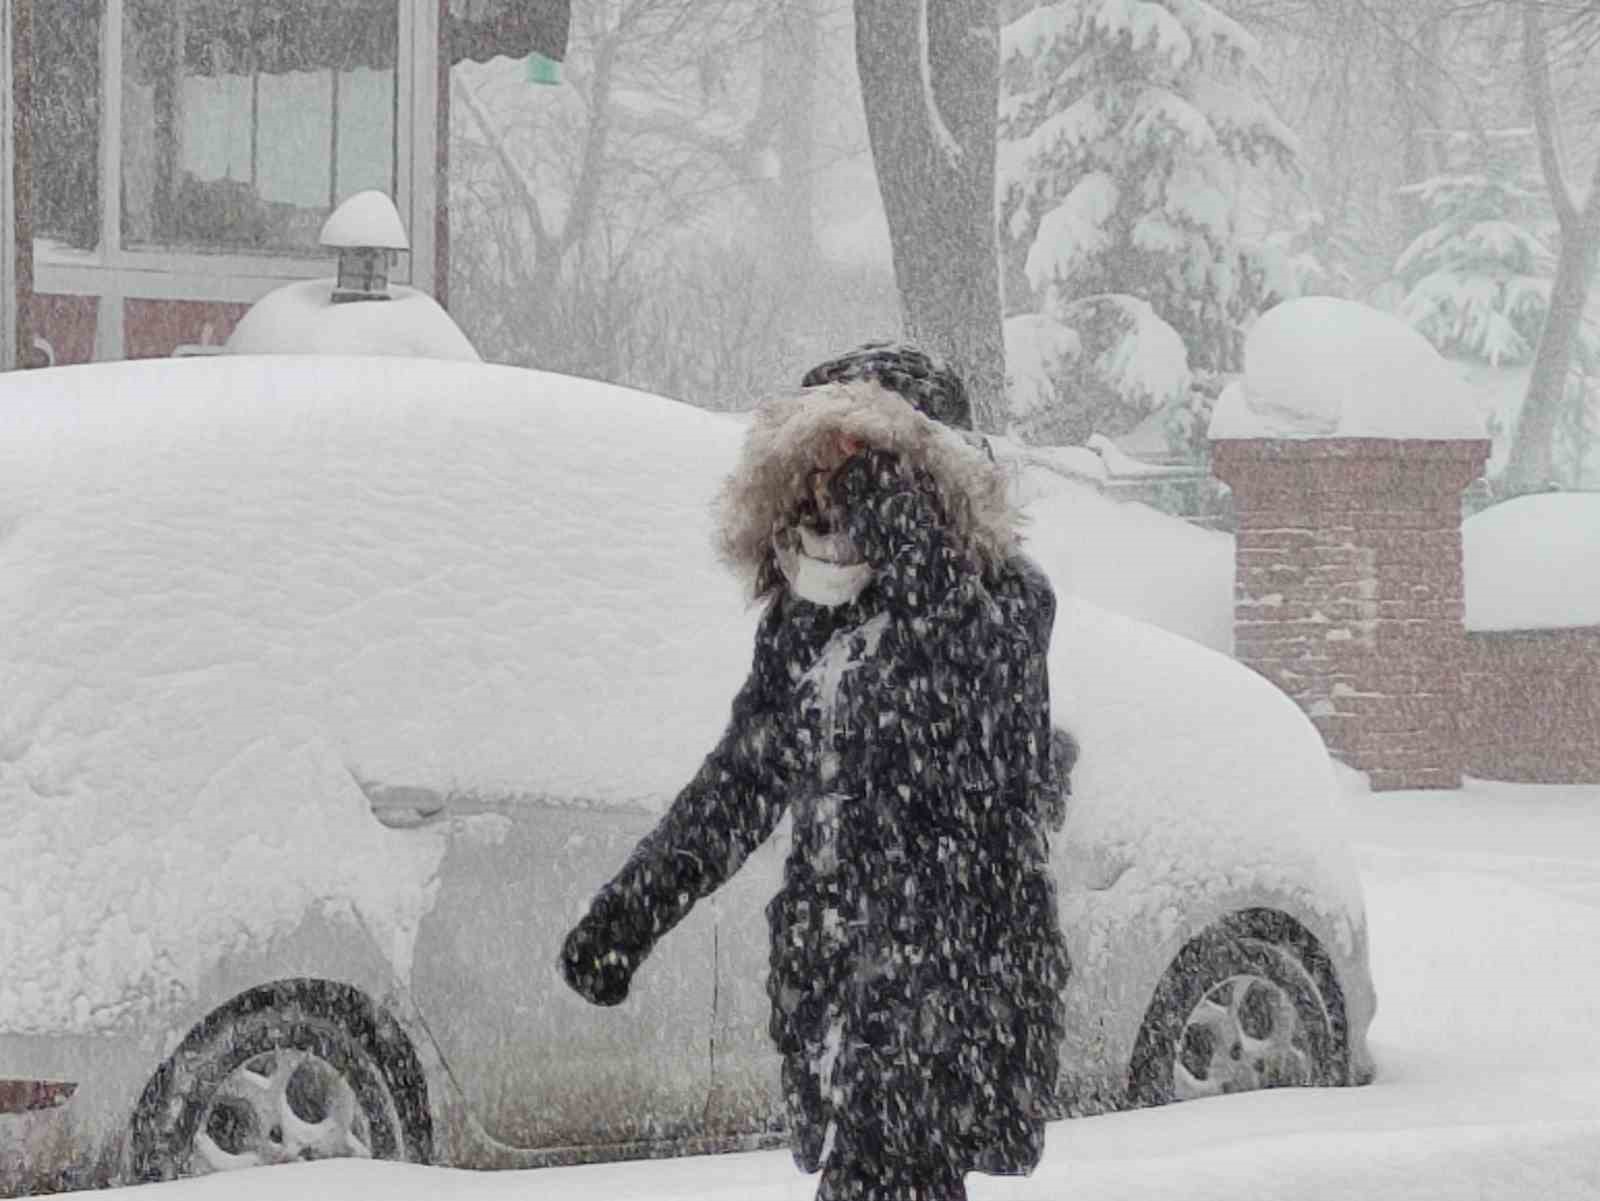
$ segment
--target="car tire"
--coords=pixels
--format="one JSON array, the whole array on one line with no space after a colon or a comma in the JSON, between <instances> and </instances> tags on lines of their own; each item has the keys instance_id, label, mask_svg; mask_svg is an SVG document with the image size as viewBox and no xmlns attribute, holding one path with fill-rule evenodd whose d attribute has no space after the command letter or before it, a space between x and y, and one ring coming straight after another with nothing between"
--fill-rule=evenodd
<instances>
[{"instance_id":1,"label":"car tire","mask_svg":"<svg viewBox=\"0 0 1600 1201\"><path fill-rule=\"evenodd\" d=\"M385 1062L382 1050L397 1038L409 1050L397 1025L358 994L344 992L334 1001L318 990L280 986L250 995L202 1023L152 1077L135 1111L130 1134L131 1167L138 1182L149 1182L266 1164L346 1156L426 1163L431 1147L426 1111L426 1086L419 1070L408 1074Z\"/></svg>"},{"instance_id":2,"label":"car tire","mask_svg":"<svg viewBox=\"0 0 1600 1201\"><path fill-rule=\"evenodd\" d=\"M1295 943L1242 933L1226 926L1209 930L1186 945L1168 969L1146 1013L1129 1068L1128 1091L1131 1105L1146 1106L1263 1088L1342 1084L1339 1049L1340 1013Z\"/></svg>"}]
</instances>

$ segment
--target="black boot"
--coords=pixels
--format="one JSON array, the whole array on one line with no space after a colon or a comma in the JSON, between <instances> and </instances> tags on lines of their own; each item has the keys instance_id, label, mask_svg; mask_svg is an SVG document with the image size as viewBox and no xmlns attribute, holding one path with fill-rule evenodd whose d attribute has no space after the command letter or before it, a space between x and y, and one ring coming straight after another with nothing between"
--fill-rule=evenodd
<instances>
[{"instance_id":1,"label":"black boot","mask_svg":"<svg viewBox=\"0 0 1600 1201\"><path fill-rule=\"evenodd\" d=\"M823 1170L815 1201L967 1201L967 1194L961 1173L949 1165L887 1161L872 1163L857 1159L842 1162L835 1157Z\"/></svg>"}]
</instances>

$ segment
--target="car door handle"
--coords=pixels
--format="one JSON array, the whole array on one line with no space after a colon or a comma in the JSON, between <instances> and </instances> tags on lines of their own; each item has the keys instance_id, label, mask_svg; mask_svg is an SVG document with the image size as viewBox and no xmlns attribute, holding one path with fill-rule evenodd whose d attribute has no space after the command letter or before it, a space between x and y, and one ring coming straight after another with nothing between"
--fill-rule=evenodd
<instances>
[{"instance_id":1,"label":"car door handle","mask_svg":"<svg viewBox=\"0 0 1600 1201\"><path fill-rule=\"evenodd\" d=\"M433 790L419 787L384 785L358 780L357 784L368 800L371 812L379 822L389 828L404 829L416 828L438 820L447 814L446 799Z\"/></svg>"},{"instance_id":2,"label":"car door handle","mask_svg":"<svg viewBox=\"0 0 1600 1201\"><path fill-rule=\"evenodd\" d=\"M415 828L437 821L445 815L445 807L441 805L431 807L415 804L402 804L382 805L374 804L371 808L374 816L381 824L394 829L408 829Z\"/></svg>"}]
</instances>

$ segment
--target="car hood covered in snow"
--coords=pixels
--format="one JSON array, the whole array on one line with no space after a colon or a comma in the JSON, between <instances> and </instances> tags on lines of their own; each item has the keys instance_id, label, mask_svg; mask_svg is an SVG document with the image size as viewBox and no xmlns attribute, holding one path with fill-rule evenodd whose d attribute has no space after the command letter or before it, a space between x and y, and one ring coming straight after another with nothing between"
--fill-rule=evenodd
<instances>
[{"instance_id":1,"label":"car hood covered in snow","mask_svg":"<svg viewBox=\"0 0 1600 1201\"><path fill-rule=\"evenodd\" d=\"M748 665L755 614L711 547L711 503L744 435L741 422L621 388L505 367L393 358L227 357L62 368L8 377L0 419L0 862L28 866L0 877L0 1026L15 1032L110 1029L149 1009L153 979L191 988L218 954L288 929L314 909L364 924L405 979L415 930L432 902L444 836L402 837L371 819L368 797L382 787L660 809L711 747ZM1092 953L1110 954L1116 922L1179 925L1183 907L1242 887L1278 888L1306 898L1348 936L1360 923L1360 892L1333 825L1331 775L1317 735L1283 696L1221 655L1082 603L1063 604L1051 663L1059 718L1083 743L1066 839L1083 847L1087 892L1072 902Z\"/></svg>"}]
</instances>

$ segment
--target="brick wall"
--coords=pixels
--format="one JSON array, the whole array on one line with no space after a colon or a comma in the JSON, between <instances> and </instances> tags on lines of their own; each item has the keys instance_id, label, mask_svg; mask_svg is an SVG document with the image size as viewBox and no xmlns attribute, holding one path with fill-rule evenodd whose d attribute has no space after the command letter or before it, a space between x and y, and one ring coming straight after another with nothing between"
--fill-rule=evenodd
<instances>
[{"instance_id":1,"label":"brick wall","mask_svg":"<svg viewBox=\"0 0 1600 1201\"><path fill-rule=\"evenodd\" d=\"M1462 491L1480 474L1488 452L1487 440L1442 441L1328 438L1299 440L1244 439L1213 442L1213 470L1233 491L1236 514L1235 654L1300 702L1339 759L1369 774L1374 789L1459 787L1464 763L1458 719L1466 658L1460 526Z\"/></svg>"},{"instance_id":2,"label":"brick wall","mask_svg":"<svg viewBox=\"0 0 1600 1201\"><path fill-rule=\"evenodd\" d=\"M1463 679L1462 731L1466 772L1479 778L1544 783L1600 783L1600 627L1544 631L1468 632L1468 654Z\"/></svg>"}]
</instances>

